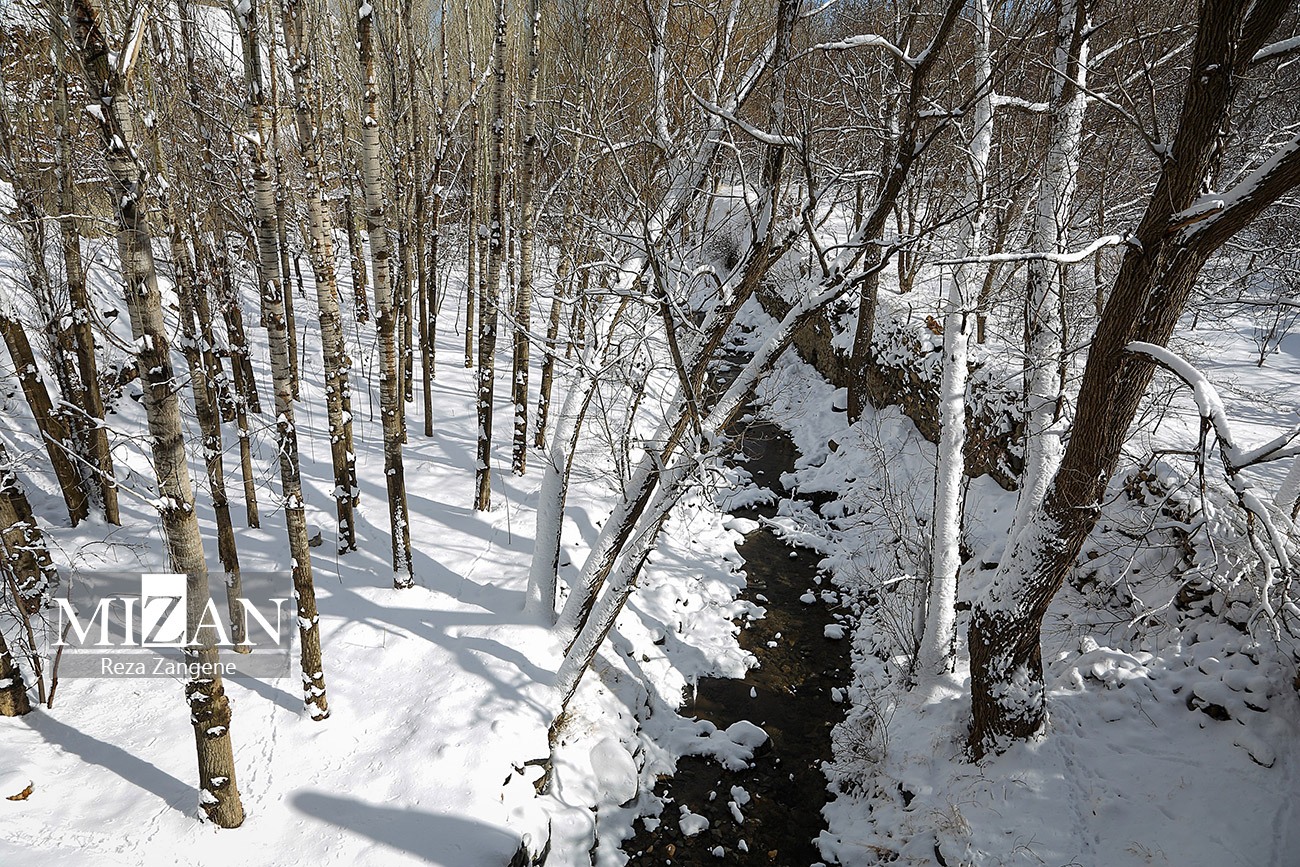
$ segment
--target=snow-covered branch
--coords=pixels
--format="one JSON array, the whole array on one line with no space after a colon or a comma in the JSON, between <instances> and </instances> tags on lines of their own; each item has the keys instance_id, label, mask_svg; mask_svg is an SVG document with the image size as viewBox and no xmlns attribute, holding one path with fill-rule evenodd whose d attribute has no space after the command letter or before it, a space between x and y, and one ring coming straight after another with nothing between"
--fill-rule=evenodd
<instances>
[{"instance_id":1,"label":"snow-covered branch","mask_svg":"<svg viewBox=\"0 0 1300 867\"><path fill-rule=\"evenodd\" d=\"M1296 36L1270 44L1259 50L1251 59L1251 64L1256 64L1280 57L1300 49L1300 36Z\"/></svg>"},{"instance_id":2,"label":"snow-covered branch","mask_svg":"<svg viewBox=\"0 0 1300 867\"><path fill-rule=\"evenodd\" d=\"M953 266L967 264L989 264L1030 261L1045 261L1060 264L1073 264L1085 260L1102 248L1121 245L1129 242L1131 236L1127 234L1121 235L1110 235L1099 238L1080 250L1061 253L1043 252L1019 252L997 253L941 260L933 263L938 266Z\"/></svg>"},{"instance_id":3,"label":"snow-covered branch","mask_svg":"<svg viewBox=\"0 0 1300 867\"><path fill-rule=\"evenodd\" d=\"M797 146L799 142L794 137L777 135L764 131L727 110L698 95L687 83L687 89L690 96L706 111L741 128L746 134L763 143L774 146L791 147Z\"/></svg>"},{"instance_id":4,"label":"snow-covered branch","mask_svg":"<svg viewBox=\"0 0 1300 867\"><path fill-rule=\"evenodd\" d=\"M1182 230L1186 239L1197 239L1216 247L1267 206L1300 184L1300 134L1296 134L1278 149L1256 169L1227 191L1203 195L1189 207L1171 216L1171 229Z\"/></svg>"},{"instance_id":5,"label":"snow-covered branch","mask_svg":"<svg viewBox=\"0 0 1300 867\"><path fill-rule=\"evenodd\" d=\"M913 59L909 58L902 49L884 37L874 34L860 34L831 42L821 43L812 46L796 57L800 58L817 51L840 51L871 47L881 48L891 54L904 63L910 66L914 65Z\"/></svg>"}]
</instances>

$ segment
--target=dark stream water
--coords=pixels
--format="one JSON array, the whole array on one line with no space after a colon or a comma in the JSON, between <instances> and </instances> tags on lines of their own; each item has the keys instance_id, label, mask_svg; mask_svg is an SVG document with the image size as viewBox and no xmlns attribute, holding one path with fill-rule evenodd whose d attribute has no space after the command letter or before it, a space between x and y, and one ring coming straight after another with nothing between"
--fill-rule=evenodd
<instances>
[{"instance_id":1,"label":"dark stream water","mask_svg":"<svg viewBox=\"0 0 1300 867\"><path fill-rule=\"evenodd\" d=\"M821 863L814 840L825 826L820 812L828 797L821 763L830 758L830 730L843 716L844 706L833 701L831 689L846 684L849 676L849 639L831 640L823 635L835 609L819 599L812 605L799 601L805 591L829 589L829 581L816 584L818 554L789 546L765 526L747 535L741 548L749 583L743 597L767 609L766 617L748 623L739 640L761 663L743 679L704 678L681 714L709 720L722 729L743 718L761 726L771 737L747 770L731 773L709 759L683 758L674 777L660 781L655 793L671 799L653 833L637 823L638 833L622 845L632 865L784 865L801 867ZM769 423L753 421L734 429L741 452L737 457L758 483L783 497L780 473L792 469L796 450L788 435ZM693 836L684 836L679 829L680 805L708 819L709 828ZM743 787L752 799L740 809L744 821L738 823L730 807L733 786ZM756 519L774 516L774 504L738 510L733 514Z\"/></svg>"}]
</instances>

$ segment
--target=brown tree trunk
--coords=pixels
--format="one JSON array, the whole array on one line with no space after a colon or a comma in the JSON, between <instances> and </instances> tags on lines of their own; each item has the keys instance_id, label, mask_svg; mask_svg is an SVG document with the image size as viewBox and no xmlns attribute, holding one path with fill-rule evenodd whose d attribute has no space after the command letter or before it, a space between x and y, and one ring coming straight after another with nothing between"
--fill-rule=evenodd
<instances>
[{"instance_id":1,"label":"brown tree trunk","mask_svg":"<svg viewBox=\"0 0 1300 867\"><path fill-rule=\"evenodd\" d=\"M90 92L98 95L101 108L99 120L111 182L110 195L116 206L118 247L127 302L133 309L132 322L139 327L134 334L159 496L158 506L173 569L186 575L191 606L204 604L209 598L207 568L192 499L179 403L174 386L175 376L156 276L143 199L147 174L136 155L134 120L127 101L126 84L132 57L110 65L108 44L101 29L102 11L90 0L72 0L73 43L81 59ZM185 649L189 660L211 673L188 681L185 688L195 737L200 781L200 808L208 820L225 829L242 825L244 814L236 782L230 731L231 712L220 675L218 651L209 630L197 630L197 641ZM131 23L133 29L144 26L142 18Z\"/></svg>"},{"instance_id":2,"label":"brown tree trunk","mask_svg":"<svg viewBox=\"0 0 1300 867\"><path fill-rule=\"evenodd\" d=\"M1240 76L1288 8L1283 0L1244 5L1227 0L1208 0L1201 8L1189 79L1175 136L1178 146L1166 160L1133 243L1129 244L1089 352L1070 441L1043 504L1020 534L1011 540L989 588L974 600L969 631L972 689L971 754L976 759L1039 733L1046 720L1040 633L1043 617L1094 525L1131 424L1154 371L1154 360L1125 349L1134 340L1164 346L1172 333L1202 267L1214 250L1270 203L1300 184L1300 148L1281 160L1251 194L1235 197L1209 227L1189 235L1176 226L1174 216L1194 203L1213 166L1222 130L1229 117Z\"/></svg>"}]
</instances>

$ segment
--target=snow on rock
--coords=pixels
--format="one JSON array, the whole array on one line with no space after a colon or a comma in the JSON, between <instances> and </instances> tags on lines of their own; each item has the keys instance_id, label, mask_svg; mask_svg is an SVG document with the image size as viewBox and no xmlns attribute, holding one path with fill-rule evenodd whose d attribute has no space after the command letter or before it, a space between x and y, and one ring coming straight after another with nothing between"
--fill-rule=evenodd
<instances>
[{"instance_id":1,"label":"snow on rock","mask_svg":"<svg viewBox=\"0 0 1300 867\"><path fill-rule=\"evenodd\" d=\"M603 790L607 801L614 804L624 804L635 798L638 790L638 772L632 757L617 738L611 736L601 740L590 750L590 762L598 783Z\"/></svg>"},{"instance_id":2,"label":"snow on rock","mask_svg":"<svg viewBox=\"0 0 1300 867\"><path fill-rule=\"evenodd\" d=\"M710 824L708 819L701 815L691 812L688 806L682 805L680 809L679 829L684 836L692 837L708 829Z\"/></svg>"},{"instance_id":3,"label":"snow on rock","mask_svg":"<svg viewBox=\"0 0 1300 867\"><path fill-rule=\"evenodd\" d=\"M845 630L843 626L839 624L829 624L824 627L823 632L825 638L835 640L839 640L845 637Z\"/></svg>"}]
</instances>

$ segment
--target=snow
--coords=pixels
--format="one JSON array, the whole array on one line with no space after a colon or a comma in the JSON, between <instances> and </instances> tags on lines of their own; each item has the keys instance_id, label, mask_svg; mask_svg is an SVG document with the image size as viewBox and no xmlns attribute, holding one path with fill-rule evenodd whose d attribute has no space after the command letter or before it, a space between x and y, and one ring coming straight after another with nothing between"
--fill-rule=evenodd
<instances>
[{"instance_id":1,"label":"snow","mask_svg":"<svg viewBox=\"0 0 1300 867\"><path fill-rule=\"evenodd\" d=\"M692 837L708 829L710 824L707 818L698 814L692 813L686 805L682 805L680 809L679 828L684 837Z\"/></svg>"},{"instance_id":2,"label":"snow","mask_svg":"<svg viewBox=\"0 0 1300 867\"><path fill-rule=\"evenodd\" d=\"M9 803L0 838L0 863L143 865L175 863L293 867L331 863L396 867L406 864L500 867L527 834L538 846L552 834L553 867L587 863L599 813L602 863L609 863L638 815L654 812L653 782L683 755L711 755L729 766L744 767L758 744L757 727L708 732L676 714L689 680L706 675L742 676L755 661L738 645L731 620L762 611L735 598L745 582L735 545L753 526L726 518L711 491L690 491L676 509L635 595L576 695L564 742L557 747L553 793L540 799L535 790L553 711L552 680L563 650L540 617L522 614L541 472L493 475L496 510L471 512L473 477L460 457L474 455L475 371L444 363L433 386L438 431L431 440L412 432L405 454L416 587L393 591L382 450L376 380L367 388L365 353L357 352L353 379L359 492L358 550L338 556L330 542L312 551L330 719L313 723L304 712L296 669L284 680L227 680L237 784L247 813L243 826L232 832L198 824L193 732L179 683L168 680L61 679L55 706L18 719L0 718L0 769L35 783L29 800ZM76 528L44 523L61 569L155 569L165 563L141 404L123 397L108 420L122 493L123 526L109 532L94 516ZM243 527L234 425L226 426L227 471L242 569L248 572L286 570L290 559L267 479L278 478L275 432L263 416L250 434L262 508L261 528ZM329 537L336 529L321 357L307 351L297 416L306 518ZM572 580L611 507L618 483L609 452L596 443L579 450L561 534L561 577ZM58 516L63 510L26 407L11 400L5 439L39 517ZM89 279L99 309L120 309L113 244L95 244ZM131 344L127 317L118 315L104 350L106 366L122 360ZM258 381L271 380L263 330L249 328ZM201 488L195 504L205 540L216 538L211 500ZM440 358L456 358L464 337L444 328L437 337ZM732 488L730 471L718 470L718 499L762 496ZM300 323L315 322L314 286L296 300ZM493 468L510 466L508 437L493 453ZM193 411L185 405L188 444L200 443ZM204 476L197 447L189 470L199 486ZM255 321L255 293L244 295L246 322ZM364 346L373 346L373 324L360 328ZM508 385L508 352L496 379ZM342 296L352 297L346 268L342 269ZM173 304L170 286L162 279L164 300Z\"/></svg>"},{"instance_id":3,"label":"snow","mask_svg":"<svg viewBox=\"0 0 1300 867\"><path fill-rule=\"evenodd\" d=\"M1211 623L1190 631L1169 614L1173 592L1158 580L1178 556L1158 539L1125 539L1151 518L1134 515L1123 496L1103 514L1110 535L1086 545L1082 561L1098 572L1083 592L1066 585L1043 628L1049 726L1043 737L974 766L965 759L970 683L964 666L920 694L901 688L903 658L894 654L893 620L861 602L869 587L919 593L919 583L909 574L924 562L924 538L899 537L899 516L928 515L935 451L894 408L866 412L858 425L847 427L832 388L800 361L788 355L760 391L767 414L791 432L801 452L785 483L802 491L831 491L835 498L818 510L792 505L776 521L786 535L818 549L851 619L855 677L845 691L849 716L833 731L834 761L826 768L835 797L824 813L830 825L819 841L825 861L846 865L962 863L975 865L1048 864L1288 864L1299 841L1300 806L1293 797L1298 763L1288 749L1300 732L1300 708L1284 651L1253 643L1231 626ZM1237 328L1183 332L1176 352L1215 384L1219 405L1204 392L1203 407L1231 415L1240 441L1269 442L1300 410L1285 364L1256 368L1245 322ZM960 573L962 598L981 592L1001 554L1016 498L983 477L969 481L965 541L973 554ZM1202 406L1178 396L1157 427L1135 430L1134 454L1152 447L1195 448ZM1103 600L1130 591L1145 633L1101 605ZM1256 485L1279 484L1291 466L1286 461L1250 468ZM1284 354L1299 351L1293 335L1284 339Z\"/></svg>"}]
</instances>

